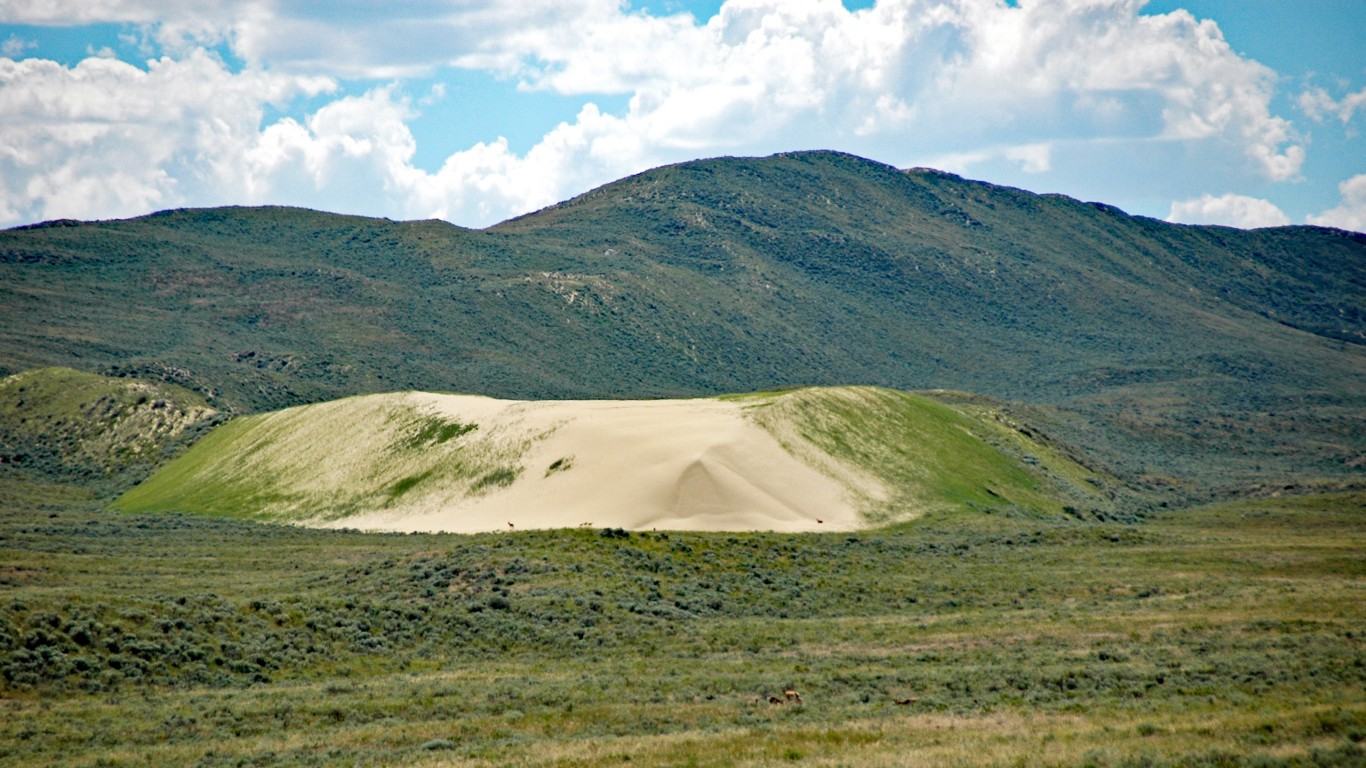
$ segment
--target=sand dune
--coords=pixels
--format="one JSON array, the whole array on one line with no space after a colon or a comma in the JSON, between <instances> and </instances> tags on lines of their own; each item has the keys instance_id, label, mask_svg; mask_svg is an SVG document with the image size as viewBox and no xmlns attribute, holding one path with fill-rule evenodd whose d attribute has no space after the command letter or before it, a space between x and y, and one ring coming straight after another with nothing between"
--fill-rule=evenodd
<instances>
[{"instance_id":1,"label":"sand dune","mask_svg":"<svg viewBox=\"0 0 1366 768\"><path fill-rule=\"evenodd\" d=\"M584 526L633 529L832 531L901 522L933 511L998 508L1025 514L1058 514L1065 504L1104 505L1103 491L1087 469L988 414L965 413L917 394L867 387L833 387L709 399L644 401L519 401L413 392L361 396L233 419L113 503L116 508L140 512L179 511L313 526L378 530L472 532Z\"/></svg>"},{"instance_id":2,"label":"sand dune","mask_svg":"<svg viewBox=\"0 0 1366 768\"><path fill-rule=\"evenodd\" d=\"M324 524L382 530L470 532L514 528L542 528L579 526L705 530L828 530L857 528L861 521L849 486L795 458L767 431L746 418L741 403L708 399L649 401L507 401L478 397L415 393L408 396L413 403L460 423L478 423L489 438L502 444L527 444L518 461L522 472L508 487L470 494L457 487L439 487L388 509L377 509Z\"/></svg>"}]
</instances>

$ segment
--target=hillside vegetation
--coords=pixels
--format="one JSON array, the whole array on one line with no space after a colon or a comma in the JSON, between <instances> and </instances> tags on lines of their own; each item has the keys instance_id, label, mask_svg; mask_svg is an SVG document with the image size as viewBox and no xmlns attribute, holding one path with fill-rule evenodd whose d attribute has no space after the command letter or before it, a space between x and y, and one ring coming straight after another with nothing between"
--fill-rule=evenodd
<instances>
[{"instance_id":1,"label":"hillside vegetation","mask_svg":"<svg viewBox=\"0 0 1366 768\"><path fill-rule=\"evenodd\" d=\"M282 522L377 529L475 532L517 527L725 530L840 530L903 521L929 513L965 509L1026 516L1049 516L1080 508L1091 514L1113 513L1115 505L1102 486L1113 484L1046 445L993 419L970 416L921 396L873 388L825 388L711 399L660 401L503 401L480 397L410 393L356 397L234 419L114 503L121 511L181 511Z\"/></svg>"},{"instance_id":2,"label":"hillside vegetation","mask_svg":"<svg viewBox=\"0 0 1366 768\"><path fill-rule=\"evenodd\" d=\"M1110 207L980 183L933 171L902 171L847 155L802 152L759 159L725 158L662 168L616 182L560 205L477 232L437 222L396 222L277 208L170 211L128 221L57 222L0 233L0 368L12 372L56 364L189 386L225 413L258 412L361 393L406 390L462 391L512 399L706 396L792 386L866 384L909 390L943 387L1026 404L1051 432L1130 482L1176 498L1289 486L1330 488L1360 484L1366 436L1366 235L1312 227L1254 230L1182 226L1130 216Z\"/></svg>"},{"instance_id":3,"label":"hillside vegetation","mask_svg":"<svg viewBox=\"0 0 1366 768\"><path fill-rule=\"evenodd\" d=\"M177 386L160 382L105 377L63 368L35 369L0 379L0 483L25 479L74 483L102 490L120 489L140 479L222 420L201 396Z\"/></svg>"}]
</instances>

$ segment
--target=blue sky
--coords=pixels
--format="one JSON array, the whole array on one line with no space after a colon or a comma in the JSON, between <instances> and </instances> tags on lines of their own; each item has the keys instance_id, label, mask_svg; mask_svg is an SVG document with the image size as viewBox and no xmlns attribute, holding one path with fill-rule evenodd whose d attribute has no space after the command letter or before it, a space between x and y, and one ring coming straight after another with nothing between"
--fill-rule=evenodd
<instances>
[{"instance_id":1,"label":"blue sky","mask_svg":"<svg viewBox=\"0 0 1366 768\"><path fill-rule=\"evenodd\" d=\"M1252 227L1306 222L1366 231L1366 3L1359 0L1018 0L728 0L724 2L581 0L511 3L492 0L422 0L406 3L208 0L0 0L0 227L56 218L109 219L180 206L283 204L403 219L442 218L464 226L486 226L651 167L703 157L824 148L851 152L900 167L929 166L1040 192L1058 192L1173 221Z\"/></svg>"}]
</instances>

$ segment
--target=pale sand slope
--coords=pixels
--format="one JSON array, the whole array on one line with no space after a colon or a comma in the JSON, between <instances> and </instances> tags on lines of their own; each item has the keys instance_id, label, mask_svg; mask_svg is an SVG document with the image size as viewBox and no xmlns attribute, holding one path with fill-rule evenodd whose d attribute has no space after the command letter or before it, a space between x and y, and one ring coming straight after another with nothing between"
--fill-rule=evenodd
<instances>
[{"instance_id":1,"label":"pale sand slope","mask_svg":"<svg viewBox=\"0 0 1366 768\"><path fill-rule=\"evenodd\" d=\"M806 531L855 529L861 525L854 498L882 495L853 474L836 479L828 461L825 474L793 456L767 431L748 420L740 403L710 399L647 401L505 401L481 397L409 393L409 402L461 423L478 423L484 436L520 446L520 474L510 486L469 494L467 483L405 495L399 505L348 516L323 525L377 530L472 532L510 529L572 527L582 525L631 529L744 530ZM568 469L548 471L557 460Z\"/></svg>"}]
</instances>

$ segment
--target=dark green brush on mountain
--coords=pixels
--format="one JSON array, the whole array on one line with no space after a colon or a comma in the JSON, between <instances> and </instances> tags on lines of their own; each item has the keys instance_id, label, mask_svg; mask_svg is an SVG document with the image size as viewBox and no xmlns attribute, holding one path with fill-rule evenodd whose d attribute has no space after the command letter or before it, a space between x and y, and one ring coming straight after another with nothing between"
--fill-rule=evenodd
<instances>
[{"instance_id":1,"label":"dark green brush on mountain","mask_svg":"<svg viewBox=\"0 0 1366 768\"><path fill-rule=\"evenodd\" d=\"M118 489L136 481L222 421L222 417L197 394L175 385L160 382L101 376L65 368L34 369L0 379L0 481L13 478L16 473L29 479L45 479L100 489Z\"/></svg>"},{"instance_id":2,"label":"dark green brush on mountain","mask_svg":"<svg viewBox=\"0 0 1366 768\"><path fill-rule=\"evenodd\" d=\"M169 382L195 390L221 411L255 412L360 393L413 389L523 398L641 398L746 392L783 386L869 384L905 389L953 389L1020 403L1015 411L1131 483L1194 495L1223 490L1360 484L1366 447L1366 235L1308 226L1257 230L1183 226L1130 216L1111 207L974 182L934 171L903 171L848 155L821 152L693 162L636 175L548 209L477 232L434 221L402 223L276 207L170 211L128 221L47 224L0 232L0 374L54 365Z\"/></svg>"}]
</instances>

